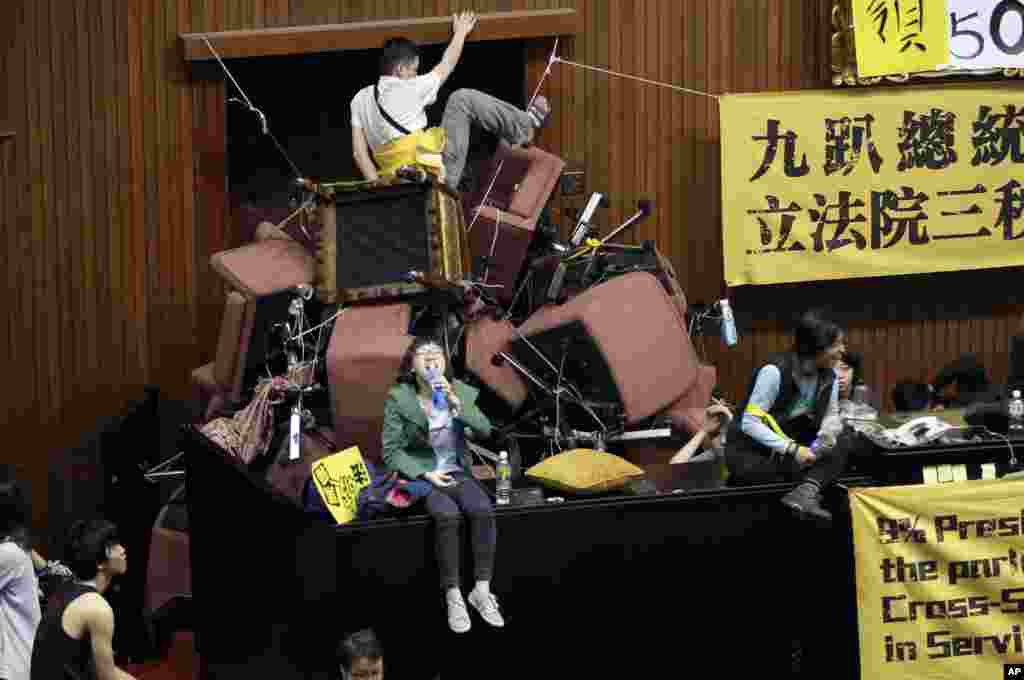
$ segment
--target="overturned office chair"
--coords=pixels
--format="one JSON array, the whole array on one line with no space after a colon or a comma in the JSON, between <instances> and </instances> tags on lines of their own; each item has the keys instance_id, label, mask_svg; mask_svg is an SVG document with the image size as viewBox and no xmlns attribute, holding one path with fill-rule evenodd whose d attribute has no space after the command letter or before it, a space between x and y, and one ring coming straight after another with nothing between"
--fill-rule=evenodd
<instances>
[{"instance_id":1,"label":"overturned office chair","mask_svg":"<svg viewBox=\"0 0 1024 680\"><path fill-rule=\"evenodd\" d=\"M229 291L226 297L215 361L192 371L192 382L197 390L201 420L207 421L229 405L241 399L246 370L250 363L253 345L261 345L261 339L253 337L258 315L264 307L284 299L280 294L292 291L300 284L312 285L315 275L315 260L301 244L290 240L268 239L218 253L211 257L211 265L223 278Z\"/></svg>"}]
</instances>

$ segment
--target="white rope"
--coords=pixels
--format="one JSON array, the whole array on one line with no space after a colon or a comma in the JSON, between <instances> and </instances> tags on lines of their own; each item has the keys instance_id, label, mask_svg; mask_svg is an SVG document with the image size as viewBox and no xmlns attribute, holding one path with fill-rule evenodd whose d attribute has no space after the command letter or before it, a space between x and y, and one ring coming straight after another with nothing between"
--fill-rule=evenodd
<instances>
[{"instance_id":1,"label":"white rope","mask_svg":"<svg viewBox=\"0 0 1024 680\"><path fill-rule=\"evenodd\" d=\"M485 274L483 284L487 284L493 263L494 251L495 253L501 222L501 210L497 208L497 216L491 245L487 261L484 267Z\"/></svg>"},{"instance_id":2,"label":"white rope","mask_svg":"<svg viewBox=\"0 0 1024 680\"><path fill-rule=\"evenodd\" d=\"M203 35L203 40L210 51L224 72L244 99L244 103L250 111L256 114L260 120L262 132L271 138L272 141L294 172L300 178L304 176L296 165L288 155L276 137L271 131L265 114L259 109L254 106L252 102L223 61L209 40L207 36ZM227 101L238 101L234 98L231 98Z\"/></svg>"},{"instance_id":3,"label":"white rope","mask_svg":"<svg viewBox=\"0 0 1024 680\"><path fill-rule=\"evenodd\" d=\"M667 88L682 92L706 97L718 100L720 95L716 95L659 81L652 80L603 68L583 64L563 59L556 56L553 61L580 68L610 75L634 80L648 84Z\"/></svg>"},{"instance_id":4,"label":"white rope","mask_svg":"<svg viewBox=\"0 0 1024 680\"><path fill-rule=\"evenodd\" d=\"M342 315L348 308L343 307L335 314L325 321L301 333L290 338L290 341L296 341L313 332L329 324Z\"/></svg>"},{"instance_id":5,"label":"white rope","mask_svg":"<svg viewBox=\"0 0 1024 680\"><path fill-rule=\"evenodd\" d=\"M470 234L478 219L483 207L485 206L503 167L504 158L499 163L490 183L475 211L473 218L470 224L467 228L467 234ZM553 64L557 61L558 38L556 37L553 49L546 68L531 97L527 105L527 112L532 107L540 91L543 84L551 72Z\"/></svg>"},{"instance_id":6,"label":"white rope","mask_svg":"<svg viewBox=\"0 0 1024 680\"><path fill-rule=\"evenodd\" d=\"M630 79L648 84L718 100L720 96L701 91L611 70L579 63L557 57L558 41L557 37L552 52L543 75L533 93L526 110L531 108L544 82L550 74L554 64L559 63L622 78ZM471 233L483 208L486 204L504 164L504 159L499 163L492 179L480 202L475 209L473 218L467 228L467 234Z\"/></svg>"}]
</instances>

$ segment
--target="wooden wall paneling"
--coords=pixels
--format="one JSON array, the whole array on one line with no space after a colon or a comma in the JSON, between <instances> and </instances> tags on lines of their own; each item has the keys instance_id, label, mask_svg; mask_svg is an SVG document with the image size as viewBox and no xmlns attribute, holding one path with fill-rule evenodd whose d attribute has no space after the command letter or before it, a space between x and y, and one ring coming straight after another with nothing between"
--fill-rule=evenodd
<instances>
[{"instance_id":1,"label":"wooden wall paneling","mask_svg":"<svg viewBox=\"0 0 1024 680\"><path fill-rule=\"evenodd\" d=\"M84 35L82 57L88 64L81 77L89 83L89 91L82 108L90 113L87 133L91 138L92 152L82 165L83 176L89 176L91 185L85 196L92 214L87 219L93 261L90 265L95 282L90 299L96 311L95 322L86 326L90 344L89 357L97 414L101 414L118 401L124 379L123 361L124 349L122 338L116 331L115 319L122 300L114 297L112 279L119 266L112 256L112 242L124 233L120 230L114 231L111 198L117 181L108 139L114 123L107 103L116 101L114 91L119 65L115 58L105 59L104 45L114 43L110 25L104 25L104 14L111 8L100 6L93 8L85 6L78 21ZM92 73L104 73L102 77L93 78Z\"/></svg>"},{"instance_id":2,"label":"wooden wall paneling","mask_svg":"<svg viewBox=\"0 0 1024 680\"><path fill-rule=\"evenodd\" d=\"M79 245L78 228L69 212L72 191L68 171L69 157L77 152L71 148L73 142L68 135L69 128L78 124L71 117L73 110L67 104L67 88L75 85L69 70L70 59L65 54L66 44L72 33L74 26L69 26L68 15L56 0L46 0L49 17L47 28L52 78L47 84L50 90L50 108L44 115L45 124L51 129L51 143L46 149L49 171L44 180L49 184L49 197L52 213L49 238L53 244L52 277L56 314L50 315L58 321L55 330L57 356L59 357L60 373L55 377L60 386L59 415L61 422L69 422L74 430L81 424L80 412L70 412L69 406L76 401L79 378L77 374L76 356L73 280L81 272L72 258L72 250Z\"/></svg>"},{"instance_id":3,"label":"wooden wall paneling","mask_svg":"<svg viewBox=\"0 0 1024 680\"><path fill-rule=\"evenodd\" d=\"M113 40L104 41L113 48L107 55L117 64L116 99L110 106L114 124L109 132L118 167L115 201L115 218L112 226L117 236L113 254L118 263L113 292L121 312L119 333L123 343L124 387L130 392L149 381L147 305L142 275L146 267L143 210L141 198L143 184L141 154L141 87L137 54L141 43L140 10L137 3L131 2L122 7L109 8L104 14L113 30ZM123 395L120 403L126 403L127 395Z\"/></svg>"},{"instance_id":4,"label":"wooden wall paneling","mask_svg":"<svg viewBox=\"0 0 1024 680\"><path fill-rule=\"evenodd\" d=\"M686 96L685 108L694 141L694 157L686 204L679 208L690 217L687 228L690 243L682 245L688 254L692 295L696 302L709 304L722 296L722 279L720 258L713 256L720 251L720 222L719 183L715 173L719 164L718 101L690 94ZM695 44L686 68L687 87L719 95L724 85L724 74L717 40L711 30L724 31L727 26L727 18L718 3L705 0L697 3L700 11L686 18L686 38Z\"/></svg>"},{"instance_id":5,"label":"wooden wall paneling","mask_svg":"<svg viewBox=\"0 0 1024 680\"><path fill-rule=\"evenodd\" d=\"M265 0L263 26L272 27L287 25L290 21L290 11L289 0Z\"/></svg>"},{"instance_id":6,"label":"wooden wall paneling","mask_svg":"<svg viewBox=\"0 0 1024 680\"><path fill-rule=\"evenodd\" d=\"M613 183L610 159L614 157L615 145L613 130L617 132L623 123L612 115L613 100L612 95L613 79L606 75L594 72L587 72L591 85L588 96L592 98L593 105L585 143L593 149L587 170L592 191L599 191L610 198L609 207L602 211L602 220L605 225L615 224L621 213L615 193L620 187ZM595 0L589 5L593 13L591 26L584 39L591 45L589 65L612 69L612 45L617 44L621 29L605 33L607 25L621 26L610 22L613 15L609 4L617 7L618 3L605 3Z\"/></svg>"},{"instance_id":7,"label":"wooden wall paneling","mask_svg":"<svg viewBox=\"0 0 1024 680\"><path fill-rule=\"evenodd\" d=\"M37 38L30 43L34 49L26 64L30 74L27 81L41 86L26 91L33 105L29 113L29 124L33 134L30 140L31 154L33 236L38 247L34 280L33 325L37 372L40 385L41 409L45 427L59 423L61 359L59 352L57 329L59 322L56 312L56 238L49 228L50 210L48 181L51 176L50 151L52 144L52 132L49 122L52 79L52 59L50 55L50 25L49 8L46 2L31 3L34 13L32 27ZM43 308L45 303L53 305L50 309Z\"/></svg>"},{"instance_id":8,"label":"wooden wall paneling","mask_svg":"<svg viewBox=\"0 0 1024 680\"><path fill-rule=\"evenodd\" d=\"M93 308L85 306L84 290L89 284L84 261L87 253L85 226L81 200L81 178L78 171L83 155L83 119L92 120L91 112L79 110L80 91L88 86L88 79L83 83L78 77L76 64L79 57L76 44L77 18L73 9L62 4L53 6L56 51L55 62L59 67L54 95L54 122L55 138L53 163L56 170L53 187L59 210L57 223L61 253L58 276L62 284L61 315L65 320L62 324L62 351L67 361L63 378L67 388L62 408L62 422L69 423L75 431L82 431L91 421L95 400L85 398L88 388L83 351L85 342L83 314L92 312Z\"/></svg>"},{"instance_id":9,"label":"wooden wall paneling","mask_svg":"<svg viewBox=\"0 0 1024 680\"><path fill-rule=\"evenodd\" d=\"M30 189L21 202L21 220L29 238L23 283L29 293L24 309L23 358L31 368L35 386L34 418L28 423L38 426L43 446L49 448L57 439L52 428L58 421L59 399L57 385L59 359L55 346L56 337L50 333L56 324L52 320L55 312L52 263L54 258L52 243L47 237L47 193L45 164L51 133L43 118L43 112L49 113L50 64L48 39L41 32L48 16L42 3L26 3L23 7L25 36L19 39L20 51L26 56L23 62L25 115L21 123L28 133L20 166L23 190ZM39 479L46 479L37 466L29 466L22 460L28 483L32 486L34 496L33 515L37 518L46 514L38 509L45 504L39 501Z\"/></svg>"},{"instance_id":10,"label":"wooden wall paneling","mask_svg":"<svg viewBox=\"0 0 1024 680\"><path fill-rule=\"evenodd\" d=\"M196 262L199 354L195 363L199 365L212 360L223 308L224 283L209 265L209 256L236 244L230 223L227 196L226 131L226 102L228 86L218 66L206 64L201 71L193 67L191 73L190 93L195 102L192 133L193 142L196 224ZM222 30L224 25L215 5L206 4L197 11L193 8L192 30L207 31Z\"/></svg>"},{"instance_id":11,"label":"wooden wall paneling","mask_svg":"<svg viewBox=\"0 0 1024 680\"><path fill-rule=\"evenodd\" d=\"M670 233L670 237L679 240L675 250L679 260L685 253L688 287L694 300L708 305L718 295L718 287L715 277L720 265L706 255L714 251L715 229L713 218L718 211L717 205L710 202L704 185L704 160L706 147L703 132L707 124L705 116L707 99L691 93L674 93L674 104L684 110L684 129L681 139L685 141L681 171L684 191L678 195L682 202L676 209L680 217L685 210L694 217L685 223L680 219L681 229ZM686 47L683 73L684 87L707 92L707 3L702 0L694 0L684 6L686 32L684 40Z\"/></svg>"},{"instance_id":12,"label":"wooden wall paneling","mask_svg":"<svg viewBox=\"0 0 1024 680\"><path fill-rule=\"evenodd\" d=\"M577 112L582 112L583 103L580 90L582 79L580 72L574 67L557 64L552 67L557 71L560 87L558 94L560 98L558 108L563 123L560 127L562 134L562 144L561 155L577 169L582 167L582 122ZM577 61L577 47L581 38L574 36L564 38L559 41L559 51L562 57L570 61Z\"/></svg>"},{"instance_id":13,"label":"wooden wall paneling","mask_svg":"<svg viewBox=\"0 0 1024 680\"><path fill-rule=\"evenodd\" d=\"M131 361L133 342L129 340L128 327L130 293L127 288L125 273L125 243L128 233L126 217L122 196L126 196L128 145L122 143L126 122L121 106L125 102L127 61L124 57L125 35L125 18L114 3L103 3L92 13L95 38L92 42L94 69L106 69L107 77L100 79L94 91L94 109L102 115L103 124L95 126L96 145L102 154L97 173L104 178L103 196L98 196L97 214L101 216L97 229L106 264L102 275L105 299L100 302L107 307L107 342L100 341L100 370L109 377L109 390L118 409L127 402L125 397L137 373Z\"/></svg>"},{"instance_id":14,"label":"wooden wall paneling","mask_svg":"<svg viewBox=\"0 0 1024 680\"><path fill-rule=\"evenodd\" d=\"M67 7L64 14L73 21L67 44L71 50L76 96L68 98L69 118L77 122L69 136L77 157L69 167L72 171L69 182L73 197L71 211L78 213L80 245L71 251L71 259L80 270L80 278L71 281L78 303L74 314L78 370L84 412L88 415L87 421L97 420L110 400L98 369L99 349L98 333L109 328L109 304L101 304L99 298L103 293L99 271L109 269L105 257L101 259L102 248L98 242L97 228L96 197L103 192L102 177L97 174L95 164L100 155L92 130L102 122L99 111L94 107L92 93L101 77L92 76L101 72L93 66L90 48L91 39L99 37L90 30L90 12L81 2Z\"/></svg>"},{"instance_id":15,"label":"wooden wall paneling","mask_svg":"<svg viewBox=\"0 0 1024 680\"><path fill-rule=\"evenodd\" d=\"M185 304L188 312L188 334L182 338L182 342L191 342L194 348L192 365L185 364L182 370L189 371L203 363L199 353L203 351L194 345L199 335L201 317L199 299L205 296L197 284L200 279L199 272L207 267L197 246L196 214L194 201L195 191L194 156L192 127L193 121L194 91L189 85L187 67L179 57L176 35L190 28L191 18L191 2L187 2L179 9L173 33L167 36L168 52L170 56L174 83L178 101L177 115L174 127L179 140L175 147L175 159L174 164L177 180L175 201L178 207L183 243L185 269L178 303Z\"/></svg>"},{"instance_id":16,"label":"wooden wall paneling","mask_svg":"<svg viewBox=\"0 0 1024 680\"><path fill-rule=\"evenodd\" d=\"M11 384L18 387L13 392L19 392L25 378L24 371L18 364L14 349L19 344L16 336L20 335L17 292L19 287L18 276L18 254L17 231L14 226L14 210L11 205L17 193L14 163L14 133L3 128L0 132L0 228L4 232L2 241L7 257L6 279L8 296L12 301L0 325L0 348L5 358L1 364L11 379ZM20 395L5 395L0 401L0 422L10 423L18 416ZM5 113L3 125L7 125L11 114ZM5 59L2 74L7 76L7 63Z\"/></svg>"},{"instance_id":17,"label":"wooden wall paneling","mask_svg":"<svg viewBox=\"0 0 1024 680\"><path fill-rule=\"evenodd\" d=\"M143 219L133 227L142 231L145 237L147 263L143 293L148 301L148 313L146 319L149 341L147 351L154 381L162 385L166 384L167 372L160 360L161 348L165 340L164 331L159 324L166 319L166 306L162 293L165 262L161 261L161 255L168 247L167 236L161 229L161 205L159 200L158 181L159 158L155 151L158 146L160 130L162 80L156 65L159 50L158 39L163 23L163 12L156 12L159 0L141 0L139 4L143 7L142 39L137 56L140 66L142 101L140 107L141 126L139 139L143 174Z\"/></svg>"},{"instance_id":18,"label":"wooden wall paneling","mask_svg":"<svg viewBox=\"0 0 1024 680\"><path fill-rule=\"evenodd\" d=\"M624 162L620 176L620 217L615 224L622 222L633 212L643 181L643 164L640 134L641 123L646 115L644 92L648 86L632 80L615 79L621 81L620 94L622 98L620 106L624 121L619 134L618 154ZM626 7L622 18L627 39L620 43L621 52L616 70L643 77L644 61L644 28L643 17L645 0L637 0L632 7ZM634 230L633 237L643 240L656 219L647 221Z\"/></svg>"},{"instance_id":19,"label":"wooden wall paneling","mask_svg":"<svg viewBox=\"0 0 1024 680\"><path fill-rule=\"evenodd\" d=\"M0 141L5 158L7 171L0 179L7 191L2 206L3 226L10 244L6 273L10 303L10 331L5 337L5 355L16 389L7 391L3 399L9 417L3 430L4 434L13 435L13 423L28 423L30 427L37 425L40 411L38 376L35 365L37 354L32 333L33 310L34 254L31 217L27 210L28 202L27 190L29 186L28 151L30 139L26 122L30 96L27 86L25 52L28 40L28 11L25 3L18 3L14 20L7 25L10 31L15 24L23 29L8 35L10 49L5 50L5 69L6 85L11 96L7 98L5 124L15 136Z\"/></svg>"},{"instance_id":20,"label":"wooden wall paneling","mask_svg":"<svg viewBox=\"0 0 1024 680\"><path fill-rule=\"evenodd\" d=\"M159 74L159 135L155 149L158 165L156 185L160 207L160 220L158 226L162 236L166 233L167 251L161 252L159 268L165 272L160 293L167 308L167 314L153 320L166 344L161 349L160 366L171 370L175 383L182 384L182 375L187 375L190 351L195 344L185 317L192 306L181 298L189 268L184 262L193 256L185 240L179 215L179 200L177 189L182 173L176 161L178 90L174 81L170 52L175 44L178 6L186 4L184 0L173 3L158 3L153 10L164 19L153 39L157 49L156 69Z\"/></svg>"},{"instance_id":21,"label":"wooden wall paneling","mask_svg":"<svg viewBox=\"0 0 1024 680\"><path fill-rule=\"evenodd\" d=\"M665 191L665 170L671 158L671 143L665 145L661 138L665 129L671 130L671 110L675 102L665 96L671 91L661 87L647 85L643 88L648 120L641 121L643 145L639 149L644 169L644 180L639 198L661 199L667 202L667 208L655 211L657 219L648 230L648 239L659 243L672 229L676 198L670 191ZM669 52L670 46L664 38L666 32L661 25L671 22L678 6L661 4L658 0L650 0L645 7L644 44L644 71L647 78L661 82L669 82L670 74L666 72L664 55Z\"/></svg>"},{"instance_id":22,"label":"wooden wall paneling","mask_svg":"<svg viewBox=\"0 0 1024 680\"><path fill-rule=\"evenodd\" d=\"M41 245L36 235L32 211L33 206L31 144L38 136L30 127L31 111L39 110L36 89L27 85L35 82L29 64L35 62L28 52L34 42L35 12L26 2L19 2L13 10L6 59L6 82L9 92L6 122L17 136L9 139L2 149L8 162L8 173L3 180L8 192L3 204L5 230L13 240L6 267L9 287L11 329L5 354L14 382L3 398L9 418L0 424L5 441L14 442L18 431L41 431L40 445L45 446L49 438L40 426L45 417L44 408L49 405L43 397L45 380L39 366L40 357L35 306ZM36 481L45 475L25 471L30 462L26 456L11 456L17 468L32 484L34 521L45 522L46 488ZM33 457L45 467L47 455Z\"/></svg>"},{"instance_id":23,"label":"wooden wall paneling","mask_svg":"<svg viewBox=\"0 0 1024 680\"><path fill-rule=\"evenodd\" d=\"M625 196L624 177L631 159L623 144L630 122L624 109L625 89L630 85L621 79L603 74L594 74L601 78L598 88L608 92L608 125L593 130L598 140L602 131L607 131L607 145L606 152L607 164L606 185L610 201L607 217L607 228L620 223L623 213L622 207L626 200ZM606 58L599 62L600 66L615 71L623 71L625 64L624 54L630 50L623 44L632 45L633 37L631 26L627 24L629 11L620 3L611 3L605 26L616 26L620 29L609 35ZM593 36L600 46L605 42L599 32Z\"/></svg>"},{"instance_id":24,"label":"wooden wall paneling","mask_svg":"<svg viewBox=\"0 0 1024 680\"><path fill-rule=\"evenodd\" d=\"M148 375L157 384L164 385L154 347L160 337L152 322L154 316L160 317L163 310L160 300L153 297L153 292L158 288L151 280L159 276L159 232L154 228L160 218L157 200L155 162L152 145L156 116L156 93L157 75L153 70L154 28L157 19L153 15L154 3L150 0L128 3L131 20L129 27L128 57L130 70L129 79L129 120L131 141L132 213L129 225L132 235L131 281L137 305L135 312L139 328L143 329L145 342L138 347Z\"/></svg>"}]
</instances>

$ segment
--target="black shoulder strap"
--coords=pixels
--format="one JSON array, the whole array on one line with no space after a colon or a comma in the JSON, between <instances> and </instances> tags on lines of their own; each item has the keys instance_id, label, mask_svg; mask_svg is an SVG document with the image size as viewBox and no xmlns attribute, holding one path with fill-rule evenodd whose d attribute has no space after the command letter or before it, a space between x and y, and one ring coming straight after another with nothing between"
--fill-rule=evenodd
<instances>
[{"instance_id":1,"label":"black shoulder strap","mask_svg":"<svg viewBox=\"0 0 1024 680\"><path fill-rule=\"evenodd\" d=\"M412 133L406 128L393 119L385 110L380 103L380 99L378 85L374 83L374 94L376 103L379 111L386 121L405 136Z\"/></svg>"}]
</instances>

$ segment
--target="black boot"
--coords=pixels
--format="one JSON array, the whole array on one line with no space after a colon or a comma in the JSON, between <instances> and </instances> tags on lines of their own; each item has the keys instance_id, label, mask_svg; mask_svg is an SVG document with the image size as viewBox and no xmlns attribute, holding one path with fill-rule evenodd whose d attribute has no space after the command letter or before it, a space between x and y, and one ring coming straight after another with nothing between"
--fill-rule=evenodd
<instances>
[{"instance_id":1,"label":"black boot","mask_svg":"<svg viewBox=\"0 0 1024 680\"><path fill-rule=\"evenodd\" d=\"M812 481L804 481L781 499L782 504L794 511L801 519L809 519L824 523L831 523L832 517L831 513L822 507L820 503L821 498L819 486Z\"/></svg>"}]
</instances>

